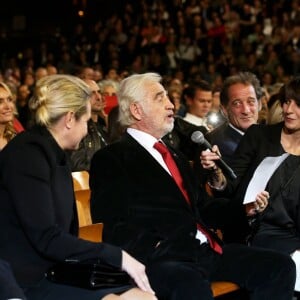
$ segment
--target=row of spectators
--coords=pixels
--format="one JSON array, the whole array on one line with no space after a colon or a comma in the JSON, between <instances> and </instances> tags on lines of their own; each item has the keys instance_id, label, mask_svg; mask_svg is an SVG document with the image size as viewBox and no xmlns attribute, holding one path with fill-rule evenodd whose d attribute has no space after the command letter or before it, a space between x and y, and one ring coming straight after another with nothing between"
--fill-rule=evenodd
<instances>
[{"instance_id":1,"label":"row of spectators","mask_svg":"<svg viewBox=\"0 0 300 300\"><path fill-rule=\"evenodd\" d=\"M299 1L260 1L256 0L248 1L234 0L230 1L186 0L144 0L136 2L127 0L120 4L123 8L118 10L107 18L94 21L90 20L88 15L80 19L73 30L64 32L63 28L57 28L52 32L38 36L33 42L16 43L14 49L6 50L4 42L1 52L0 68L5 81L15 80L22 83L40 67L55 67L58 73L77 74L82 67L91 67L103 77L112 67L120 75L150 71L158 71L167 81L175 77L185 82L200 78L206 80L214 86L221 86L224 78L241 70L255 73L270 93L278 86L298 73L300 68L300 10ZM5 44L9 42L6 37Z\"/></svg>"}]
</instances>

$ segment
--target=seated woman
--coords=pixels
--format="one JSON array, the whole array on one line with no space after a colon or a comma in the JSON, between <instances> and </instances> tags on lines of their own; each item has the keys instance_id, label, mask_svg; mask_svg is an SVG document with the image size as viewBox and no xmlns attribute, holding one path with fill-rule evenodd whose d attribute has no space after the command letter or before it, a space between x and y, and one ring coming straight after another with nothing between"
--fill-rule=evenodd
<instances>
[{"instance_id":1,"label":"seated woman","mask_svg":"<svg viewBox=\"0 0 300 300\"><path fill-rule=\"evenodd\" d=\"M9 88L5 83L1 82L0 83L0 151L4 148L11 139L14 138L17 133L15 127L14 128L15 111L16 113L15 106L13 100L12 94Z\"/></svg>"},{"instance_id":2,"label":"seated woman","mask_svg":"<svg viewBox=\"0 0 300 300\"><path fill-rule=\"evenodd\" d=\"M272 249L291 255L296 264L297 270L296 291L300 291L300 187L299 183L300 173L300 77L295 77L282 87L277 96L281 104L283 116L283 121L272 125L252 125L245 133L235 153L235 158L232 162L231 166L237 175L237 180L233 181L225 178L221 170L217 168L215 162L218 158L216 145L212 152L203 151L201 157L203 167L211 170L211 186L216 189L223 190L222 195L233 195L238 204L245 204L246 212L252 219L254 225L249 243L254 246Z\"/></svg>"},{"instance_id":3,"label":"seated woman","mask_svg":"<svg viewBox=\"0 0 300 300\"><path fill-rule=\"evenodd\" d=\"M143 265L120 248L104 243L96 243L77 238L78 222L70 168L65 150L73 150L77 148L80 141L87 133L87 122L91 115L90 98L92 91L81 79L68 75L52 75L41 78L37 83L35 93L30 102L30 108L34 112L36 124L33 128L18 135L10 142L0 154L0 234L2 238L0 250L0 257L8 261L11 265L18 283L22 287L27 298L31 300L64 300L68 299L77 300L88 299L92 300L120 298L125 299L156 299L150 285ZM90 290L51 282L44 276L48 269L58 262L68 259L74 259L83 260L97 258L115 267L126 271L133 279L136 285L130 284L111 289L98 289Z\"/></svg>"}]
</instances>

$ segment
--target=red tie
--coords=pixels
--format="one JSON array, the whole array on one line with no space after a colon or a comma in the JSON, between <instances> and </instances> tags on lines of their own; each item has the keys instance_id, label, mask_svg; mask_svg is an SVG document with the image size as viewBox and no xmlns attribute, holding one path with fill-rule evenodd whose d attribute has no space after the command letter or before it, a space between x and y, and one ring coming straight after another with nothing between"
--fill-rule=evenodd
<instances>
[{"instance_id":1,"label":"red tie","mask_svg":"<svg viewBox=\"0 0 300 300\"><path fill-rule=\"evenodd\" d=\"M190 204L190 201L186 190L184 187L182 178L177 166L170 152L166 146L162 143L157 141L154 145L154 147L162 156L174 180L184 196L187 202Z\"/></svg>"},{"instance_id":2,"label":"red tie","mask_svg":"<svg viewBox=\"0 0 300 300\"><path fill-rule=\"evenodd\" d=\"M161 154L174 180L184 196L188 204L191 205L189 197L187 192L183 184L183 180L179 170L168 148L161 142L156 142L153 147ZM222 249L221 247L203 227L199 224L197 224L197 226L198 230L202 232L207 238L209 242L211 247L218 253L222 254Z\"/></svg>"}]
</instances>

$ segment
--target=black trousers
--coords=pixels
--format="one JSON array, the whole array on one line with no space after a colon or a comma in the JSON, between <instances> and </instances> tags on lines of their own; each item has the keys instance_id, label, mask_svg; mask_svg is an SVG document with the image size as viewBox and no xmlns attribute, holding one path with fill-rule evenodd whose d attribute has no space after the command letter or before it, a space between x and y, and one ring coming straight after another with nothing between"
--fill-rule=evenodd
<instances>
[{"instance_id":1,"label":"black trousers","mask_svg":"<svg viewBox=\"0 0 300 300\"><path fill-rule=\"evenodd\" d=\"M146 268L152 287L160 300L181 300L185 299L194 300L214 300L210 286L211 281L230 281L236 283L247 290L250 300L291 300L293 297L296 274L295 264L289 256L278 252L236 244L229 244L224 246L222 255L216 254L207 244L199 246L199 256L192 262L168 260L163 260L150 263Z\"/></svg>"}]
</instances>

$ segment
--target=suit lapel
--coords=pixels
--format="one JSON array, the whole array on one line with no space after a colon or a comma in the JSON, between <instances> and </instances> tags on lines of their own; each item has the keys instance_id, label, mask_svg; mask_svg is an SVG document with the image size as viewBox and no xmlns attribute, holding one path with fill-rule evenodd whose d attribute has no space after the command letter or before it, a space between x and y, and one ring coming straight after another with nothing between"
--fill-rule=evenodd
<instances>
[{"instance_id":1,"label":"suit lapel","mask_svg":"<svg viewBox=\"0 0 300 300\"><path fill-rule=\"evenodd\" d=\"M129 152L130 157L135 161L143 161L143 167L145 171L149 171L153 177L160 178L163 183L165 189L172 190L180 195L182 199L190 210L191 208L186 201L182 193L174 180L162 166L154 159L150 153L133 138L127 133L124 137L132 149ZM188 194L191 200L194 199L190 182L185 175L184 168L178 155L174 150L169 148L174 159L183 178L184 183L187 189ZM135 162L132 163L135 164Z\"/></svg>"}]
</instances>

